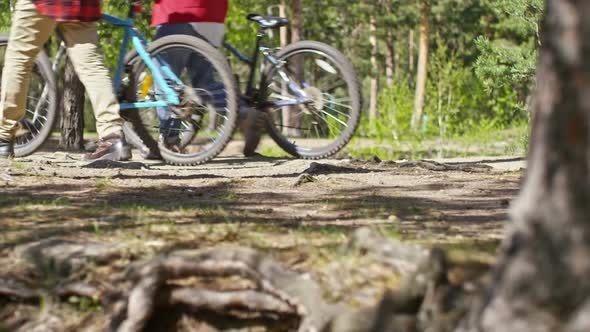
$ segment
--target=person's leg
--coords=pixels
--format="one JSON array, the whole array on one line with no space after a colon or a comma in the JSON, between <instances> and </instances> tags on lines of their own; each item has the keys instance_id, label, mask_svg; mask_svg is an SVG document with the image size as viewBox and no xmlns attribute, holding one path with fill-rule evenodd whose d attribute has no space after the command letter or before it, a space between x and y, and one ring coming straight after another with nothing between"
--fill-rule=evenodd
<instances>
[{"instance_id":1,"label":"person's leg","mask_svg":"<svg viewBox=\"0 0 590 332\"><path fill-rule=\"evenodd\" d=\"M214 74L214 70L211 64L206 58L199 54L193 54L189 63L189 72L191 76L191 81L194 88L199 88L205 90L207 95L212 98L215 106L224 109L226 100L225 91L222 84L215 79ZM219 48L223 42L224 30L224 24L220 23L199 22L189 24L192 29L191 34L208 42L214 47Z\"/></svg>"},{"instance_id":2,"label":"person's leg","mask_svg":"<svg viewBox=\"0 0 590 332\"><path fill-rule=\"evenodd\" d=\"M109 72L104 63L103 56L99 50L97 27L96 23L60 23L58 28L62 31L68 50L68 54L79 77L86 90L92 105L96 119L96 125L100 143L96 151L87 155L86 159L100 159L127 160L131 158L130 148L124 139L122 130L123 120L119 113L119 104L114 92Z\"/></svg>"},{"instance_id":3,"label":"person's leg","mask_svg":"<svg viewBox=\"0 0 590 332\"><path fill-rule=\"evenodd\" d=\"M0 157L10 155L18 122L25 115L26 97L28 93L31 71L34 61L42 46L48 39L55 27L55 22L37 13L34 3L29 0L17 0L13 16L9 42L6 51L0 91L0 140L4 143L0 153Z\"/></svg>"},{"instance_id":4,"label":"person's leg","mask_svg":"<svg viewBox=\"0 0 590 332\"><path fill-rule=\"evenodd\" d=\"M226 106L226 95L222 84L215 81L213 69L210 63L201 57L196 56L194 60L190 62L193 67L191 71L193 78L193 85L207 90L209 96L212 98L214 107L221 113ZM250 107L242 100L240 100L238 125L244 136L245 142L243 152L245 156L251 156L255 155L255 151L261 139L263 120L258 111ZM224 31L224 25L219 23L208 23L203 22L191 24L196 33L216 47L220 47L223 43ZM211 116L209 126L211 127L215 126L216 122L215 116Z\"/></svg>"},{"instance_id":5,"label":"person's leg","mask_svg":"<svg viewBox=\"0 0 590 332\"><path fill-rule=\"evenodd\" d=\"M104 63L103 56L99 50L98 36L96 23L60 23L59 28L63 34L68 50L68 55L71 60L75 70L86 90L92 105L96 119L97 132L100 138L116 136L122 136L122 128L123 120L119 113L119 104L114 92L111 78L109 72Z\"/></svg>"},{"instance_id":6,"label":"person's leg","mask_svg":"<svg viewBox=\"0 0 590 332\"><path fill-rule=\"evenodd\" d=\"M177 141L180 133L181 121L174 116L168 107L159 107L157 111L160 121L160 133L165 143L167 142L173 144ZM189 60L189 55L187 54L168 52L161 57L161 60L165 62L170 68L174 74L179 75L186 66ZM165 24L158 27L156 33L155 40L172 35L184 35L191 34L192 29L189 24L181 23L175 24ZM156 86L156 91L160 91L159 90Z\"/></svg>"}]
</instances>

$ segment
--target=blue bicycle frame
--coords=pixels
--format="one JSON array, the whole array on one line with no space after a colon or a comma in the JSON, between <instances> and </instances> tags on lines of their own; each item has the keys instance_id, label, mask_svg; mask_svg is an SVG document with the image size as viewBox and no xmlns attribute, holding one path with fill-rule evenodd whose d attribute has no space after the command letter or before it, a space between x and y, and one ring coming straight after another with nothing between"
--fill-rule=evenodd
<instances>
[{"instance_id":1,"label":"blue bicycle frame","mask_svg":"<svg viewBox=\"0 0 590 332\"><path fill-rule=\"evenodd\" d=\"M125 60L128 50L129 41L151 73L155 83L161 90L164 94L165 100L144 102L122 103L120 105L121 110L137 108L166 107L173 105L178 105L180 102L178 94L171 88L167 82L170 81L180 84L182 83L165 62L158 60L152 59L146 50L147 40L134 26L132 18L124 19L106 14L102 14L102 19L112 25L124 28L124 36L120 51L114 82L114 90L118 92L121 87L122 79L125 68Z\"/></svg>"}]
</instances>

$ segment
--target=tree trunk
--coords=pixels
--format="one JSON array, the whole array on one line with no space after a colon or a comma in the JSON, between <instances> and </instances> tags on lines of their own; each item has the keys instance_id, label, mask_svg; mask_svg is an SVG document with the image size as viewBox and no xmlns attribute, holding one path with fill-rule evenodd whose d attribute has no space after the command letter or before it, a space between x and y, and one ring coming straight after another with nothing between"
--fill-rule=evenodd
<instances>
[{"instance_id":1,"label":"tree trunk","mask_svg":"<svg viewBox=\"0 0 590 332\"><path fill-rule=\"evenodd\" d=\"M84 130L84 116L85 94L85 89L75 72L71 61L67 58L65 67L64 80L64 88L62 104L63 111L60 122L61 137L60 140L60 148L71 151L79 151L84 149L84 140L83 136Z\"/></svg>"},{"instance_id":2,"label":"tree trunk","mask_svg":"<svg viewBox=\"0 0 590 332\"><path fill-rule=\"evenodd\" d=\"M429 14L430 8L427 0L422 0L421 5L420 36L419 40L420 44L417 75L416 82L415 105L411 125L413 131L417 131L420 124L423 113L427 73L429 31Z\"/></svg>"},{"instance_id":3,"label":"tree trunk","mask_svg":"<svg viewBox=\"0 0 590 332\"><path fill-rule=\"evenodd\" d=\"M393 85L393 78L395 70L395 58L394 39L392 31L394 29L386 29L384 39L386 51L385 54L385 67L386 85L389 86ZM392 15L392 1L388 0L382 0L380 3L381 8L382 8L385 15L390 16Z\"/></svg>"},{"instance_id":4,"label":"tree trunk","mask_svg":"<svg viewBox=\"0 0 590 332\"><path fill-rule=\"evenodd\" d=\"M302 7L301 0L292 0L292 7L293 15L291 29L291 42L294 43L301 41L302 31ZM289 107L288 117L283 121L287 123L287 127L283 130L290 136L299 137L301 136L300 127L300 117L295 116L300 113L298 108ZM294 56L293 59L295 73L299 81L303 81L303 66L302 59L298 56Z\"/></svg>"},{"instance_id":5,"label":"tree trunk","mask_svg":"<svg viewBox=\"0 0 590 332\"><path fill-rule=\"evenodd\" d=\"M292 5L293 15L291 31L291 42L293 43L297 42L301 40L302 32L302 13L301 0L292 0Z\"/></svg>"},{"instance_id":6,"label":"tree trunk","mask_svg":"<svg viewBox=\"0 0 590 332\"><path fill-rule=\"evenodd\" d=\"M393 81L395 70L395 53L393 37L391 35L390 31L387 32L386 43L386 68L385 72L386 76L386 82L387 86L393 85Z\"/></svg>"},{"instance_id":7,"label":"tree trunk","mask_svg":"<svg viewBox=\"0 0 590 332\"><path fill-rule=\"evenodd\" d=\"M285 124L289 124L289 122L291 111L291 107L282 107L280 115L276 112L274 112L274 121L279 121L279 124L281 116ZM285 27L281 27L279 31L280 35L280 44L281 48L285 47L289 43L288 36L288 30L286 26ZM285 0L281 0L279 7L279 16L283 17L287 17L287 6ZM288 92L286 84L282 82L281 88L283 95L286 95ZM288 129L283 128L283 132L286 133Z\"/></svg>"},{"instance_id":8,"label":"tree trunk","mask_svg":"<svg viewBox=\"0 0 590 332\"><path fill-rule=\"evenodd\" d=\"M288 30L286 26L282 26L284 27L279 28L280 36L280 45L281 47L285 47L288 43ZM285 0L281 0L280 4L279 5L279 16L283 17L287 17L287 7L285 3Z\"/></svg>"},{"instance_id":9,"label":"tree trunk","mask_svg":"<svg viewBox=\"0 0 590 332\"><path fill-rule=\"evenodd\" d=\"M414 52L415 48L414 41L414 31L413 29L409 31L408 40L408 71L410 74L413 73L414 69L414 61L415 63L414 56Z\"/></svg>"},{"instance_id":10,"label":"tree trunk","mask_svg":"<svg viewBox=\"0 0 590 332\"><path fill-rule=\"evenodd\" d=\"M369 117L370 124L374 124L378 117L378 108L379 76L377 56L378 54L377 27L376 17L375 17L374 12L370 17L370 23L369 27L370 33L369 38L371 50L370 60L372 71L371 73L370 84Z\"/></svg>"},{"instance_id":11,"label":"tree trunk","mask_svg":"<svg viewBox=\"0 0 590 332\"><path fill-rule=\"evenodd\" d=\"M533 132L526 179L519 197L513 207L512 219L496 272L495 286L478 319L483 331L590 331L590 61L590 7L587 1L547 0L546 16L543 25L542 44L536 89L531 106L534 117Z\"/></svg>"}]
</instances>

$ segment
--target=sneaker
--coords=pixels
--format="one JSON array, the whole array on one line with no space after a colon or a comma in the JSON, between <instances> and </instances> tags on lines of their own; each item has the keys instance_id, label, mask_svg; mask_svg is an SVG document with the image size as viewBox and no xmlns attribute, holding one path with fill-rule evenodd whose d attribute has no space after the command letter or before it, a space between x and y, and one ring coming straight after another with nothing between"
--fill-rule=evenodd
<instances>
[{"instance_id":1,"label":"sneaker","mask_svg":"<svg viewBox=\"0 0 590 332\"><path fill-rule=\"evenodd\" d=\"M0 140L0 159L6 159L14 157L14 146L13 142L9 141Z\"/></svg>"},{"instance_id":2,"label":"sneaker","mask_svg":"<svg viewBox=\"0 0 590 332\"><path fill-rule=\"evenodd\" d=\"M109 138L104 138L98 141L97 145L95 150L84 155L84 159L89 161L98 160L126 161L131 159L132 155L130 146L123 137L118 136L114 136Z\"/></svg>"},{"instance_id":3,"label":"sneaker","mask_svg":"<svg viewBox=\"0 0 590 332\"><path fill-rule=\"evenodd\" d=\"M248 107L246 111L240 113L239 127L243 134L245 142L243 152L244 156L249 157L255 156L257 154L255 152L260 142L262 134L264 127L264 117L262 113L257 110L253 108Z\"/></svg>"}]
</instances>

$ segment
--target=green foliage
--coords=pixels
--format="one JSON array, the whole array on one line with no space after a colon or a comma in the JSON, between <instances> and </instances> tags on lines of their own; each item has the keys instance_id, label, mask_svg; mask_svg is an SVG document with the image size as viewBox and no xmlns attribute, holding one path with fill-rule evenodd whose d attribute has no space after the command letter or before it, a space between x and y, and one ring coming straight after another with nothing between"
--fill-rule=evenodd
<instances>
[{"instance_id":1,"label":"green foliage","mask_svg":"<svg viewBox=\"0 0 590 332\"><path fill-rule=\"evenodd\" d=\"M106 62L109 68L114 71L117 63L124 32L123 29L112 26L105 22L101 22L99 25L99 38L101 42L102 49L105 56ZM146 2L143 12L135 18L134 24L137 29L149 39L153 37L155 30L150 26L151 8L151 2ZM119 17L126 17L129 9L129 0L110 0L108 1L103 1L103 12Z\"/></svg>"},{"instance_id":2,"label":"green foliage","mask_svg":"<svg viewBox=\"0 0 590 332\"><path fill-rule=\"evenodd\" d=\"M410 135L410 121L412 114L414 104L414 92L407 84L395 84L384 89L380 96L380 119L372 124L364 117L359 130L361 136L368 137L380 142L389 141L398 141L401 135ZM403 81L402 77L398 77L399 81Z\"/></svg>"},{"instance_id":3,"label":"green foliage","mask_svg":"<svg viewBox=\"0 0 590 332\"><path fill-rule=\"evenodd\" d=\"M527 91L533 79L536 65L537 54L536 49L530 46L519 46L505 40L490 40L483 36L478 38L475 42L481 53L476 65L476 72L488 90L500 89L504 87L515 88Z\"/></svg>"},{"instance_id":4,"label":"green foliage","mask_svg":"<svg viewBox=\"0 0 590 332\"><path fill-rule=\"evenodd\" d=\"M496 17L491 25L493 32L485 36L478 37L475 44L480 53L476 66L476 73L488 90L502 90L507 88L513 90L518 91L520 99L523 103L530 90L534 77L537 55L537 49L539 45L539 24L543 11L543 0L504 0L495 2L492 6Z\"/></svg>"}]
</instances>

